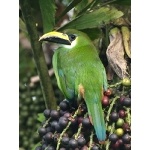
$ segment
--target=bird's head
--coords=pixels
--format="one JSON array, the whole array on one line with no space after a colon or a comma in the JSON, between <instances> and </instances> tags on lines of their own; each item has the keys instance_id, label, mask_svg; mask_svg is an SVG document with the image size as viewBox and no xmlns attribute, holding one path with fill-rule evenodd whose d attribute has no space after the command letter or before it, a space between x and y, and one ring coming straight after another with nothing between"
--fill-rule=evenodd
<instances>
[{"instance_id":1,"label":"bird's head","mask_svg":"<svg viewBox=\"0 0 150 150\"><path fill-rule=\"evenodd\" d=\"M83 45L87 45L91 43L91 42L88 36L84 33L80 31L73 29L67 29L65 30L63 31L65 32L61 32L53 31L45 34L41 37L40 37L39 41L45 41L57 43L62 44L64 45L61 45L67 48L71 48L78 45L82 44Z\"/></svg>"}]
</instances>

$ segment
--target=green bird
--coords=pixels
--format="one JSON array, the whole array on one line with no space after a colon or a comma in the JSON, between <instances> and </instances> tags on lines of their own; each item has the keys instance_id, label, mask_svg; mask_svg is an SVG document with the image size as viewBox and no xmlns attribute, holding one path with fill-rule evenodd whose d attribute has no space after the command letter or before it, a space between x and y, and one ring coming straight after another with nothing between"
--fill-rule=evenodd
<instances>
[{"instance_id":1,"label":"green bird","mask_svg":"<svg viewBox=\"0 0 150 150\"><path fill-rule=\"evenodd\" d=\"M102 102L103 93L107 88L107 81L105 69L100 59L96 48L93 44L89 37L84 33L80 31L73 29L67 29L62 33L55 31L44 34L38 41L46 41L58 43L60 44L59 48L54 52L53 59L53 67L57 81L58 86L64 95L71 103L75 98L80 99L84 99L87 106L90 121L93 125L99 142L104 142L106 138L106 131L105 124L102 107L101 100Z\"/></svg>"}]
</instances>

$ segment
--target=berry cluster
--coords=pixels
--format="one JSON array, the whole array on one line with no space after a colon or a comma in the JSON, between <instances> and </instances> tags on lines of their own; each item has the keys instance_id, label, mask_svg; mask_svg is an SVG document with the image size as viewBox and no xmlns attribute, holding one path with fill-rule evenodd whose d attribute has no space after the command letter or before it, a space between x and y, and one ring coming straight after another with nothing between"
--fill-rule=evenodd
<instances>
[{"instance_id":1,"label":"berry cluster","mask_svg":"<svg viewBox=\"0 0 150 150\"><path fill-rule=\"evenodd\" d=\"M37 146L35 150L89 150L87 149L96 150L131 150L131 140L130 117L130 113L131 100L129 92L123 95L115 94L118 92L113 93L113 88L107 90L104 94L102 101L103 108L105 119L107 131L106 130L107 138L105 144L99 144L97 137L96 137L94 129L89 119L86 105L83 100L78 107L72 106L66 99L60 102L59 106L57 110L53 110L45 109L43 113L45 117L45 121L41 124L43 125L37 130L41 138L40 146Z\"/></svg>"},{"instance_id":2,"label":"berry cluster","mask_svg":"<svg viewBox=\"0 0 150 150\"><path fill-rule=\"evenodd\" d=\"M29 86L31 76L30 75L25 77L21 80L20 79L19 88L19 147L26 149L30 149L40 140L39 135L35 132L40 125L40 124L37 120L37 113L39 113L45 109L45 104L43 100L42 92L39 86L39 84L35 84L33 87ZM34 123L34 127L33 125ZM32 134L32 138L31 136Z\"/></svg>"},{"instance_id":3,"label":"berry cluster","mask_svg":"<svg viewBox=\"0 0 150 150\"><path fill-rule=\"evenodd\" d=\"M30 80L33 75L34 77L34 74L28 73L25 77L21 78L19 82L19 147L25 149L25 150L29 150L41 139L36 131L40 126L40 122L37 119L37 114L43 112L43 111L45 108L45 103L43 99L43 95L40 87L40 83L39 82L35 82L32 86ZM53 87L55 90L55 94L58 99L58 100L63 98L62 94L59 92L56 81L55 77L53 75L52 79L53 83Z\"/></svg>"}]
</instances>

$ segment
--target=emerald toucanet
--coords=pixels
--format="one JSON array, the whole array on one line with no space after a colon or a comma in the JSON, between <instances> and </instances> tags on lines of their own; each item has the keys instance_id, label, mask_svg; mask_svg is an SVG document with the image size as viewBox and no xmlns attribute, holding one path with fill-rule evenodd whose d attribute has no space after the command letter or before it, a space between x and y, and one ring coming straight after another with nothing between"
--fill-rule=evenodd
<instances>
[{"instance_id":1,"label":"emerald toucanet","mask_svg":"<svg viewBox=\"0 0 150 150\"><path fill-rule=\"evenodd\" d=\"M97 51L95 47L90 39L85 33L72 29L66 29L63 33L57 32L50 32L43 35L38 41L46 41L53 42L61 44L57 50L55 50L53 57L53 66L54 70L57 80L58 86L66 98L71 101L75 98L81 99L82 98L84 99L87 106L89 116L90 120L94 127L98 140L101 142L105 141L106 135L105 123L103 113L101 101L102 101L103 93L107 88L107 81L106 76L105 69L100 59Z\"/></svg>"}]
</instances>

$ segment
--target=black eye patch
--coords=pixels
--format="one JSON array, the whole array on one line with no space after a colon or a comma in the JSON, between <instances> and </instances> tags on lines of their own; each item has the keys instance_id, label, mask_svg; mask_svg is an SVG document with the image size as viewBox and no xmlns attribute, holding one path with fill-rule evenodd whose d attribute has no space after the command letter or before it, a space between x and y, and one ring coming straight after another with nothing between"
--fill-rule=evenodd
<instances>
[{"instance_id":1,"label":"black eye patch","mask_svg":"<svg viewBox=\"0 0 150 150\"><path fill-rule=\"evenodd\" d=\"M76 39L76 35L72 34L71 34L69 35L68 36L70 41L74 41Z\"/></svg>"}]
</instances>

